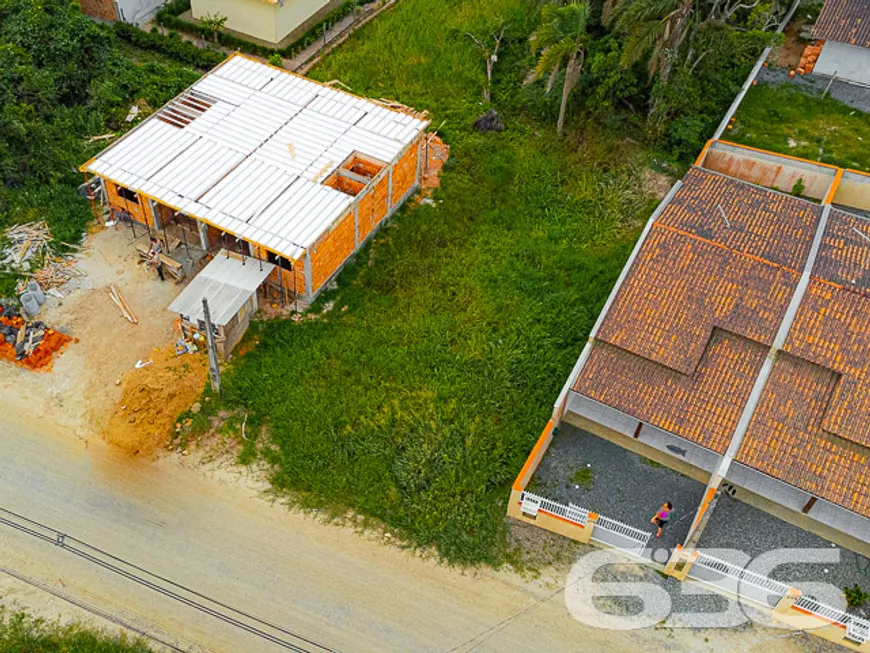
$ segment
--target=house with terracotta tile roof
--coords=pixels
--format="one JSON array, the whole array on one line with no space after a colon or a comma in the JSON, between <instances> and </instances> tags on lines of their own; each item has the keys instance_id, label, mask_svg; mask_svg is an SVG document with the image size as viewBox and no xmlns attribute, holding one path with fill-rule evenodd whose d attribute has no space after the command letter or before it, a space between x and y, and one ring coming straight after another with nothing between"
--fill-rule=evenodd
<instances>
[{"instance_id":1,"label":"house with terracotta tile roof","mask_svg":"<svg viewBox=\"0 0 870 653\"><path fill-rule=\"evenodd\" d=\"M649 220L598 319L554 409L553 418L516 482L509 514L520 514L518 501L562 420L637 452L654 452L657 460L708 484L684 545L688 550L696 543L721 491L757 498L762 505L775 505L777 514L856 551L870 551L870 175L715 140L709 145L683 179L676 183Z\"/></svg>"},{"instance_id":2,"label":"house with terracotta tile roof","mask_svg":"<svg viewBox=\"0 0 870 653\"><path fill-rule=\"evenodd\" d=\"M826 0L823 8L813 30L814 37L825 42L813 69L814 74L832 76L852 82L870 86L870 0Z\"/></svg>"}]
</instances>

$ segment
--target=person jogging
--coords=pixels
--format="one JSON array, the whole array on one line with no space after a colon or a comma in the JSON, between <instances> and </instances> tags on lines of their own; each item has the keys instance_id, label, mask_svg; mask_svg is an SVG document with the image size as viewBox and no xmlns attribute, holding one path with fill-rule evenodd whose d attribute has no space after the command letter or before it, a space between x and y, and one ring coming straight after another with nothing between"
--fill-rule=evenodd
<instances>
[{"instance_id":1,"label":"person jogging","mask_svg":"<svg viewBox=\"0 0 870 653\"><path fill-rule=\"evenodd\" d=\"M650 522L658 527L656 538L660 538L664 527L668 522L670 514L673 508L671 502L665 502L652 518Z\"/></svg>"}]
</instances>

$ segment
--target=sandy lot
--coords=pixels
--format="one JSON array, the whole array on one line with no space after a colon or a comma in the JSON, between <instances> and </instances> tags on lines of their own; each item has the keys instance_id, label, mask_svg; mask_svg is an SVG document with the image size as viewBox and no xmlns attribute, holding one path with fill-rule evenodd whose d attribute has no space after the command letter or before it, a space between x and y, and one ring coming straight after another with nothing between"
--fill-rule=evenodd
<instances>
[{"instance_id":1,"label":"sandy lot","mask_svg":"<svg viewBox=\"0 0 870 653\"><path fill-rule=\"evenodd\" d=\"M62 290L64 299L49 297L38 317L41 321L76 338L56 359L50 372L34 372L3 362L0 389L3 410L30 420L39 419L71 431L84 440L93 437L104 430L114 407L121 397L123 385L118 382L133 369L138 359L148 360L156 348L169 346L175 340L173 324L175 316L166 308L182 287L170 281L160 283L155 274L137 266L136 241L148 240L143 234L135 241L130 229L108 228L87 237L78 266L87 276L73 280L71 287ZM114 284L123 295L139 319L136 325L128 323L108 295L109 284Z\"/></svg>"}]
</instances>

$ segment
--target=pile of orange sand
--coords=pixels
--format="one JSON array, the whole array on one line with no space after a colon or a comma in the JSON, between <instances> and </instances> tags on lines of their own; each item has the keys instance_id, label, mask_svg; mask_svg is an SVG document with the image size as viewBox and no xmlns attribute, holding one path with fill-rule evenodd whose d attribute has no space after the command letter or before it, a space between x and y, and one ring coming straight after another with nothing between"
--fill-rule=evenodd
<instances>
[{"instance_id":1,"label":"pile of orange sand","mask_svg":"<svg viewBox=\"0 0 870 653\"><path fill-rule=\"evenodd\" d=\"M106 440L133 455L151 455L168 444L178 415L189 408L203 392L208 376L208 358L202 353L176 356L173 347L152 351L151 363L145 367L130 370L122 380L124 387L122 398L116 406L104 434Z\"/></svg>"},{"instance_id":2,"label":"pile of orange sand","mask_svg":"<svg viewBox=\"0 0 870 653\"><path fill-rule=\"evenodd\" d=\"M49 371L55 355L65 348L73 339L69 336L52 329L45 328L42 341L36 346L30 354L19 360L17 359L15 346L0 336L0 358L8 360L18 365L34 370ZM18 329L25 328L25 320L19 317L0 317L0 324Z\"/></svg>"}]
</instances>

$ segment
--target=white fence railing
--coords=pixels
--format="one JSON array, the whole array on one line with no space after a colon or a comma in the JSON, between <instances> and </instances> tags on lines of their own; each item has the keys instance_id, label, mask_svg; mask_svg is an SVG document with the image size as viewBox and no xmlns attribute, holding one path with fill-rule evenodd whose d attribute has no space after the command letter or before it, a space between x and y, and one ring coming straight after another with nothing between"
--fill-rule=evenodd
<instances>
[{"instance_id":1,"label":"white fence railing","mask_svg":"<svg viewBox=\"0 0 870 653\"><path fill-rule=\"evenodd\" d=\"M627 539L631 543L626 548L636 555L642 555L650 539L651 533L599 514L599 516L594 529L600 529L599 528ZM610 539L606 540L600 537L596 537L595 530L593 530L592 538L600 542L604 542L612 546L615 545Z\"/></svg>"},{"instance_id":2,"label":"white fence railing","mask_svg":"<svg viewBox=\"0 0 870 653\"><path fill-rule=\"evenodd\" d=\"M863 644L870 641L870 621L849 613L806 596L800 596L795 603L795 607L810 613L823 619L846 627L846 638L858 644Z\"/></svg>"},{"instance_id":3,"label":"white fence railing","mask_svg":"<svg viewBox=\"0 0 870 653\"><path fill-rule=\"evenodd\" d=\"M627 551L635 555L642 555L648 543L651 533L610 518L599 515L594 523L591 538L600 543ZM521 510L526 515L534 517L541 511L558 517L585 527L589 524L589 510L570 503L566 505L540 496L530 492L525 491L520 494Z\"/></svg>"},{"instance_id":4,"label":"white fence railing","mask_svg":"<svg viewBox=\"0 0 870 653\"><path fill-rule=\"evenodd\" d=\"M521 508L522 512L531 516L536 516L539 510L546 512L585 527L588 522L589 511L574 504L570 503L565 505L528 492L521 493Z\"/></svg>"},{"instance_id":5,"label":"white fence railing","mask_svg":"<svg viewBox=\"0 0 870 653\"><path fill-rule=\"evenodd\" d=\"M753 586L780 597L785 596L790 590L790 586L786 584L740 566L712 556L700 551L695 564L705 568Z\"/></svg>"}]
</instances>

